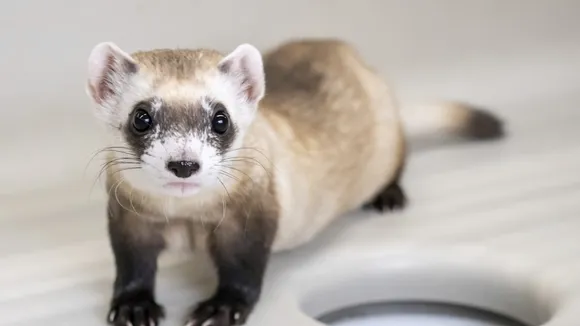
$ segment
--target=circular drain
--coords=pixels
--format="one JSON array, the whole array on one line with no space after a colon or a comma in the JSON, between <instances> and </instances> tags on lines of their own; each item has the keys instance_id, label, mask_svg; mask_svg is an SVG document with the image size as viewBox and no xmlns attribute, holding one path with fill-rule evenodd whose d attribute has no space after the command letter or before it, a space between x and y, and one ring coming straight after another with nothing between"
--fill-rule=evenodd
<instances>
[{"instance_id":1,"label":"circular drain","mask_svg":"<svg viewBox=\"0 0 580 326\"><path fill-rule=\"evenodd\" d=\"M295 284L301 284L297 294L302 311L312 318L329 325L344 326L361 326L414 325L429 326L434 325L467 326L540 326L548 322L552 316L550 305L539 297L532 282L506 265L499 265L481 260L463 260L450 256L422 255L395 255L349 259L345 257L326 260L313 270L305 271Z\"/></svg>"},{"instance_id":2,"label":"circular drain","mask_svg":"<svg viewBox=\"0 0 580 326\"><path fill-rule=\"evenodd\" d=\"M394 303L372 304L348 308L338 311L332 312L318 318L319 321L327 325L338 326L450 326L529 326L510 318L485 311L461 306L432 303L409 302L405 303Z\"/></svg>"}]
</instances>

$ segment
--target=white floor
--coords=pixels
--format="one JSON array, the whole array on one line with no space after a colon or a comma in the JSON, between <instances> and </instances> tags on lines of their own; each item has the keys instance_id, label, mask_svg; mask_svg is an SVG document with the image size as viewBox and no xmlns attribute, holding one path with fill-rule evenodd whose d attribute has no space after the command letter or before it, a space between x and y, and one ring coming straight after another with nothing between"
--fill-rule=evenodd
<instances>
[{"instance_id":1,"label":"white floor","mask_svg":"<svg viewBox=\"0 0 580 326\"><path fill-rule=\"evenodd\" d=\"M343 20L337 18L317 31L328 35L334 28L360 45L364 55L385 74L390 71L404 102L442 97L460 98L484 105L502 115L508 123L509 137L501 143L456 145L436 148L417 148L412 154L404 183L412 203L406 212L375 218L356 216L344 219L309 246L274 259L267 281L267 288L278 286L280 276L294 273L329 248L359 244L388 248L408 244L418 247L475 246L484 248L511 262L533 267L549 293L561 297L580 292L580 67L580 22L577 18L580 7L575 1L554 1L555 8L526 1L473 1L474 10L446 15L463 2L445 0L441 8L422 1L434 16L417 29L427 34L431 27L438 30L430 39L409 30L389 31L387 35L406 34L417 38L417 44L404 37L379 44L367 37L369 32L394 27L382 22L380 13L372 13L373 25L358 34L348 31ZM92 191L96 163L89 166L86 177L82 175L90 153L97 149L100 136L91 128L90 115L76 114L69 108L46 112L38 105L38 112L33 110L3 123L0 133L0 171L0 300L0 325L20 326L45 325L103 325L113 277L112 259L105 232L104 199L98 184ZM178 255L163 258L158 290L158 297L168 310L169 318L164 325L178 325L186 310L210 289L214 281L210 274L196 272L194 264ZM412 10L397 2L392 2L394 12L384 13L403 25L412 16ZM469 41L469 34L457 32L464 26L469 26L470 32L482 41ZM261 37L262 45L273 45L279 38ZM330 13L349 12L346 4ZM63 123L65 117L73 117L77 123ZM29 128L30 115L39 119ZM311 9L322 16L324 7ZM429 14L413 12L424 20ZM361 8L357 13L361 23L364 12ZM316 25L315 19L307 19L307 24ZM83 92L77 82L75 92ZM69 75L80 80L83 75ZM265 296L264 301L276 300Z\"/></svg>"}]
</instances>

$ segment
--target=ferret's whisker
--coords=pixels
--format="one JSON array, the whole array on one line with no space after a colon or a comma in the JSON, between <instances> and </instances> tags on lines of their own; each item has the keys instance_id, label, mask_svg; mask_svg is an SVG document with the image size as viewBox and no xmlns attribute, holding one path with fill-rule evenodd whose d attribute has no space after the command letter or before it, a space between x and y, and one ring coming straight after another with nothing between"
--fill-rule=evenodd
<instances>
[{"instance_id":1,"label":"ferret's whisker","mask_svg":"<svg viewBox=\"0 0 580 326\"><path fill-rule=\"evenodd\" d=\"M260 162L254 158L242 157L235 157L233 158L228 158L221 161L219 162L221 163L240 162L244 162L249 164L253 164L262 168L267 175L271 177L272 175L270 171Z\"/></svg>"},{"instance_id":2,"label":"ferret's whisker","mask_svg":"<svg viewBox=\"0 0 580 326\"><path fill-rule=\"evenodd\" d=\"M124 207L120 200L118 196L118 189L120 186L125 180L122 178L120 178L120 182L118 182L115 188L114 193L115 198L118 204L125 210L129 212L131 212L131 210Z\"/></svg>"},{"instance_id":3,"label":"ferret's whisker","mask_svg":"<svg viewBox=\"0 0 580 326\"><path fill-rule=\"evenodd\" d=\"M134 189L130 184L131 189L129 193L129 201L130 205L133 210L133 211L137 216L142 217L137 211L137 210L134 205L132 199L132 197Z\"/></svg>"},{"instance_id":4,"label":"ferret's whisker","mask_svg":"<svg viewBox=\"0 0 580 326\"><path fill-rule=\"evenodd\" d=\"M215 228L213 232L215 233L219 228L225 219L226 217L226 205L224 195L222 192L222 196L223 214L222 219L219 221ZM229 199L229 202L231 202L231 198L227 189L227 188L223 182L218 178L218 180L222 186L225 192L226 192Z\"/></svg>"},{"instance_id":5,"label":"ferret's whisker","mask_svg":"<svg viewBox=\"0 0 580 326\"><path fill-rule=\"evenodd\" d=\"M226 152L226 154L242 150L251 150L255 151L260 154L267 160L271 163L272 163L269 157L260 150L256 148L252 147L238 147L240 148L233 149Z\"/></svg>"},{"instance_id":6,"label":"ferret's whisker","mask_svg":"<svg viewBox=\"0 0 580 326\"><path fill-rule=\"evenodd\" d=\"M222 217L216 226L213 232L215 233L217 231L224 221L226 217L226 206L225 199L223 193L222 194ZM224 188L225 190L225 185Z\"/></svg>"},{"instance_id":7,"label":"ferret's whisker","mask_svg":"<svg viewBox=\"0 0 580 326\"><path fill-rule=\"evenodd\" d=\"M250 175L243 171L237 168L231 166L225 165L218 165L222 168L230 169L242 174L248 178L251 182L252 184L252 189L255 187L256 183L252 177ZM224 172L226 171L222 171L220 172Z\"/></svg>"},{"instance_id":8,"label":"ferret's whisker","mask_svg":"<svg viewBox=\"0 0 580 326\"><path fill-rule=\"evenodd\" d=\"M217 177L218 180L223 187L227 195L230 202L232 201L230 200L232 200L229 192L227 188L223 182L218 178L220 177Z\"/></svg>"},{"instance_id":9,"label":"ferret's whisker","mask_svg":"<svg viewBox=\"0 0 580 326\"><path fill-rule=\"evenodd\" d=\"M154 165L146 161L142 160L141 161L142 164L150 167L161 173L163 173L163 171Z\"/></svg>"},{"instance_id":10,"label":"ferret's whisker","mask_svg":"<svg viewBox=\"0 0 580 326\"><path fill-rule=\"evenodd\" d=\"M223 171L220 171L219 174L230 178L231 179L237 182L240 182L240 179L227 172Z\"/></svg>"},{"instance_id":11,"label":"ferret's whisker","mask_svg":"<svg viewBox=\"0 0 580 326\"><path fill-rule=\"evenodd\" d=\"M137 170L141 169L141 167L126 167L122 169L120 169L118 170L113 172L113 174L120 173L124 171Z\"/></svg>"},{"instance_id":12,"label":"ferret's whisker","mask_svg":"<svg viewBox=\"0 0 580 326\"><path fill-rule=\"evenodd\" d=\"M120 162L108 162L104 164L103 165L92 184L91 188L89 192L90 197L92 193L97 182L101 179L102 175L107 169L108 167L123 164L137 164L133 162L126 163ZM138 169L141 167L135 166L128 166L124 169ZM113 174L120 172L118 171Z\"/></svg>"},{"instance_id":13,"label":"ferret's whisker","mask_svg":"<svg viewBox=\"0 0 580 326\"><path fill-rule=\"evenodd\" d=\"M98 155L107 152L111 152L119 154L123 154L128 156L132 158L135 155L129 150L126 152L121 151L116 149L112 149L111 147L106 147L95 152L91 157L87 163L84 169L83 175L85 175L87 170L89 166Z\"/></svg>"},{"instance_id":14,"label":"ferret's whisker","mask_svg":"<svg viewBox=\"0 0 580 326\"><path fill-rule=\"evenodd\" d=\"M107 192L107 195L110 196L111 194L111 193L116 186L123 181L123 179L119 179L121 180L118 180L115 184L110 186Z\"/></svg>"},{"instance_id":15,"label":"ferret's whisker","mask_svg":"<svg viewBox=\"0 0 580 326\"><path fill-rule=\"evenodd\" d=\"M114 160L112 160L104 163L101 168L97 176L97 180L101 178L102 174L109 168L118 165L126 164L127 165L137 165L141 162L136 162L132 160L118 159Z\"/></svg>"},{"instance_id":16,"label":"ferret's whisker","mask_svg":"<svg viewBox=\"0 0 580 326\"><path fill-rule=\"evenodd\" d=\"M122 157L116 157L110 160L122 158L134 160L138 161L142 161L131 148L122 146L109 146L96 151L91 157L86 165L84 169L85 175L89 166L93 161L99 154L107 153L120 154L125 155ZM150 153L143 153L143 155L153 157Z\"/></svg>"}]
</instances>

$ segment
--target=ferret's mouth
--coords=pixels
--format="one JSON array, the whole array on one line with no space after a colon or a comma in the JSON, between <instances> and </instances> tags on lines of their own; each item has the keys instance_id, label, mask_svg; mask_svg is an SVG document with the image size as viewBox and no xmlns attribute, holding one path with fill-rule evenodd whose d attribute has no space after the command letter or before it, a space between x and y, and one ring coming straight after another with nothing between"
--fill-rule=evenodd
<instances>
[{"instance_id":1,"label":"ferret's mouth","mask_svg":"<svg viewBox=\"0 0 580 326\"><path fill-rule=\"evenodd\" d=\"M188 182L169 182L164 185L164 188L174 190L178 190L185 193L199 188L199 184L198 183Z\"/></svg>"}]
</instances>

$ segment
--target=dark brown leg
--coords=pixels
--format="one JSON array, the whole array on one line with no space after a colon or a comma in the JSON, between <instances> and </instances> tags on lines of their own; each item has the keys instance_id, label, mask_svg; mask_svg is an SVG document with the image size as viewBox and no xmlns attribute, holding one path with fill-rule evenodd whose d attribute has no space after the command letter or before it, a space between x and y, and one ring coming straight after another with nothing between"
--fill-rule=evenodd
<instances>
[{"instance_id":1,"label":"dark brown leg","mask_svg":"<svg viewBox=\"0 0 580 326\"><path fill-rule=\"evenodd\" d=\"M218 272L218 288L214 295L208 300L201 303L195 308L186 324L188 326L222 326L243 325L252 312L260 297L264 275L269 258L271 245L276 229L273 217L253 214L248 219L244 218L243 221L248 221L246 225L231 229L232 225L223 225L210 235L209 244L209 250Z\"/></svg>"},{"instance_id":2,"label":"dark brown leg","mask_svg":"<svg viewBox=\"0 0 580 326\"><path fill-rule=\"evenodd\" d=\"M153 231L146 223L133 216L119 205L116 200L112 199L109 205L109 234L116 265L116 279L114 285L114 292L107 321L114 326L151 326L158 325L164 314L164 309L156 303L154 292L158 256L163 248L163 242L159 234Z\"/></svg>"}]
</instances>

